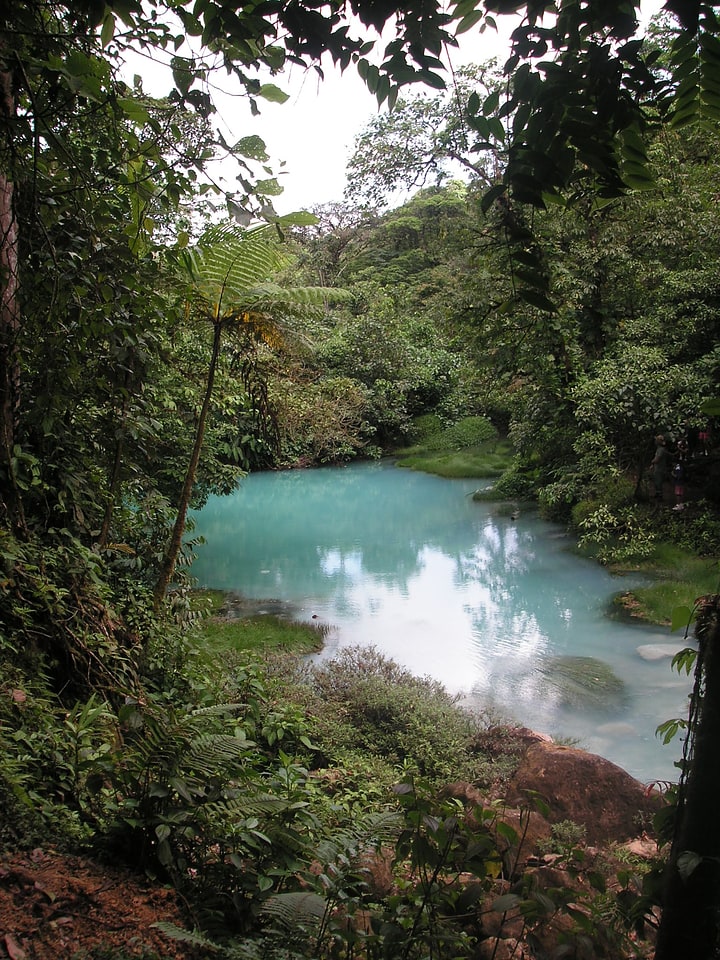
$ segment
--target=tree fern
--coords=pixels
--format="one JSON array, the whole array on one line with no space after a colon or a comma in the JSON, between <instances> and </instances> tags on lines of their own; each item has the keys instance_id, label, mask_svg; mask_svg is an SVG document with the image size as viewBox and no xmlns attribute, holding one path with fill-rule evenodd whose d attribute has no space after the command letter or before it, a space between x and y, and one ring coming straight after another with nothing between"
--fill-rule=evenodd
<instances>
[{"instance_id":1,"label":"tree fern","mask_svg":"<svg viewBox=\"0 0 720 960\"><path fill-rule=\"evenodd\" d=\"M302 308L306 312L312 304L318 307L330 296L341 296L339 291L326 289L323 297L317 289L310 295L310 288L297 292L268 286L270 279L288 260L271 227L263 226L244 231L232 226L212 230L193 248L178 255L181 276L187 284L189 302L195 315L213 325L213 339L204 395L195 431L195 439L179 499L176 518L171 537L163 557L154 590L154 609L159 611L172 578L181 548L187 514L195 482L224 334L227 330L242 329L276 346L283 318Z\"/></svg>"}]
</instances>

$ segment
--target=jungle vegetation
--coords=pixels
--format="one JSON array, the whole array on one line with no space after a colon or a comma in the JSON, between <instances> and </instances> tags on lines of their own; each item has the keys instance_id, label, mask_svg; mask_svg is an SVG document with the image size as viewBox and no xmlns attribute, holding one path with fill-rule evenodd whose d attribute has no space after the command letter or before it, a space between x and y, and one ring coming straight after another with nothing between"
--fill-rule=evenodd
<instances>
[{"instance_id":1,"label":"jungle vegetation","mask_svg":"<svg viewBox=\"0 0 720 960\"><path fill-rule=\"evenodd\" d=\"M505 442L496 496L536 498L547 517L568 522L603 563L636 563L669 542L707 559L718 556L718 468L713 437L718 411L720 26L712 4L673 1L644 42L635 36L634 4L458 2L445 11L432 2L259 4L11 1L0 13L0 793L3 843L25 845L50 835L68 847L133 851L136 865L172 879L191 903L198 942L232 957L471 957L482 932L477 903L438 876L471 872L485 898L499 875L515 885L497 909L518 911L529 936L560 908L574 919L574 944L606 937L619 957L634 929L664 906L655 958L711 957L717 947L720 845L714 756L720 707L712 640L717 637L717 596L698 604L698 642L678 662L697 676L672 849L652 884L624 876L623 895L610 904L602 882L583 913L534 890L512 870L519 834L492 809L472 835L439 789L449 777L492 781L480 720L460 712L438 685L411 677L367 651L305 681L287 664L234 653L207 659L197 635L205 612L192 593L190 507L233 488L243 471L315 465L391 453L474 448ZM271 203L279 188L263 143L250 133L235 145L224 142L212 103L212 70L232 73L254 108L285 96L273 79L287 62L319 70L322 53L362 75L380 103L391 106L357 142L346 200L308 214L279 218ZM438 57L444 43L518 9L524 11L507 63L468 69L453 86ZM682 510L651 500L647 474L656 435L689 440ZM176 88L162 101L120 78L121 53L131 45L168 53ZM391 848L405 884L384 900L368 892L362 866L370 849ZM233 154L239 167L238 194L218 194L205 168L217 151ZM380 50L377 35L392 18L395 37ZM412 194L401 206L387 203L399 188ZM199 41L202 55L187 55L185 37Z\"/></svg>"}]
</instances>

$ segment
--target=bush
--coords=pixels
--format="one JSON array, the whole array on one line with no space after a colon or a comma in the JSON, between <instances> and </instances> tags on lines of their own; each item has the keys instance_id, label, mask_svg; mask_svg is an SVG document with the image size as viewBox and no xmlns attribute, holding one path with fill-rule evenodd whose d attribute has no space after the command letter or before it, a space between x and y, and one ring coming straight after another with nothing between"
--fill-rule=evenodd
<instances>
[{"instance_id":1,"label":"bush","mask_svg":"<svg viewBox=\"0 0 720 960\"><path fill-rule=\"evenodd\" d=\"M345 744L335 743L335 750L360 750L388 761L400 767L413 769L430 780L471 778L478 762L472 758L472 747L481 723L475 715L459 706L456 699L437 681L427 678L418 678L371 647L353 647L343 650L337 658L316 667L313 672L313 683L321 699L330 711L341 705L345 732L352 740Z\"/></svg>"},{"instance_id":2,"label":"bush","mask_svg":"<svg viewBox=\"0 0 720 960\"><path fill-rule=\"evenodd\" d=\"M517 465L512 465L497 481L485 497L477 497L477 499L493 499L497 500L510 499L524 499L529 500L535 498L536 488L536 480L535 476L522 471Z\"/></svg>"},{"instance_id":3,"label":"bush","mask_svg":"<svg viewBox=\"0 0 720 960\"><path fill-rule=\"evenodd\" d=\"M612 510L604 504L599 504L594 511L588 512L579 524L582 535L579 540L579 546L591 548L599 562L606 564L616 563L625 564L646 560L653 555L655 548L655 534L647 520L637 508L629 507Z\"/></svg>"},{"instance_id":4,"label":"bush","mask_svg":"<svg viewBox=\"0 0 720 960\"><path fill-rule=\"evenodd\" d=\"M574 478L568 478L545 486L537 493L541 516L547 520L557 522L568 522L571 517L572 506L578 496L578 485Z\"/></svg>"},{"instance_id":5,"label":"bush","mask_svg":"<svg viewBox=\"0 0 720 960\"><path fill-rule=\"evenodd\" d=\"M425 443L432 437L436 436L442 432L442 422L439 416L431 413L418 416L414 418L408 433L408 441L413 444L421 444Z\"/></svg>"},{"instance_id":6,"label":"bush","mask_svg":"<svg viewBox=\"0 0 720 960\"><path fill-rule=\"evenodd\" d=\"M497 433L491 422L483 417L475 416L464 418L446 429L441 434L431 436L425 445L426 449L434 450L461 449L478 445L496 437Z\"/></svg>"}]
</instances>

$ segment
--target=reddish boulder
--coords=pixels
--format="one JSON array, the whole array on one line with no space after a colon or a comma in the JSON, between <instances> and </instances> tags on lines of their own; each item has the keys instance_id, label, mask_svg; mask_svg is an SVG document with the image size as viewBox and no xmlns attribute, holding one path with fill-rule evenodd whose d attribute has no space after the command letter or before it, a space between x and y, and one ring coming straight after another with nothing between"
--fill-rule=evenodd
<instances>
[{"instance_id":1,"label":"reddish boulder","mask_svg":"<svg viewBox=\"0 0 720 960\"><path fill-rule=\"evenodd\" d=\"M548 819L552 824L568 820L586 827L586 841L590 844L612 841L623 841L640 835L649 828L653 815L664 802L656 790L649 790L620 767L601 757L573 748L545 742L536 742L528 748L507 788L506 801L513 806L527 806L533 793L538 794L549 806Z\"/></svg>"}]
</instances>

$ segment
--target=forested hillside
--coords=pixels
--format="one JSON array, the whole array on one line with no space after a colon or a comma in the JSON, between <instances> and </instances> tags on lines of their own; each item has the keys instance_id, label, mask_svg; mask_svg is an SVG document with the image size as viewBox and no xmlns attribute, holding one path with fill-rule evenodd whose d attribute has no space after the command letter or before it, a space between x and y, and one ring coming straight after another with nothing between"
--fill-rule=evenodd
<instances>
[{"instance_id":1,"label":"forested hillside","mask_svg":"<svg viewBox=\"0 0 720 960\"><path fill-rule=\"evenodd\" d=\"M582 870L572 824L552 836L567 873L543 886L521 857L532 814L497 806L514 758L514 733L460 709L443 689L366 650L306 676L293 658L212 646L207 629L211 600L193 592L191 508L232 489L245 471L316 466L443 443L465 449L493 437L509 441L513 455L492 496L537 500L545 517L565 522L601 563L638 564L666 542L702 558L716 558L720 539L718 429L720 23L711 4L675 3L642 42L632 4L457 2L446 11L433 3L263 4L10 1L0 15L0 841L7 850L56 849L119 861L180 891L187 926L173 933L200 955L255 958L496 957L511 914L515 949L530 955L712 957L718 944L720 835L716 812L720 687L712 653L718 629L716 593L673 615L675 625L698 624L678 667L697 671L690 720L670 721L687 739L677 787L667 789L654 863L625 870L618 858ZM254 111L283 99L281 72L289 63L321 72L322 55L360 74L386 111L358 139L345 200L316 211L278 217L273 160L252 130L234 145L226 143L213 101L215 72L231 77ZM438 56L461 35L521 10L508 61L448 74ZM166 99L151 98L122 72L128 49L166 57L174 86ZM208 163L222 154L237 163L237 193L218 189ZM446 786L459 778L472 786L472 816ZM33 957L8 929L0 947L13 960ZM368 862L388 872L387 884L368 881ZM126 956L100 942L96 956Z\"/></svg>"}]
</instances>

